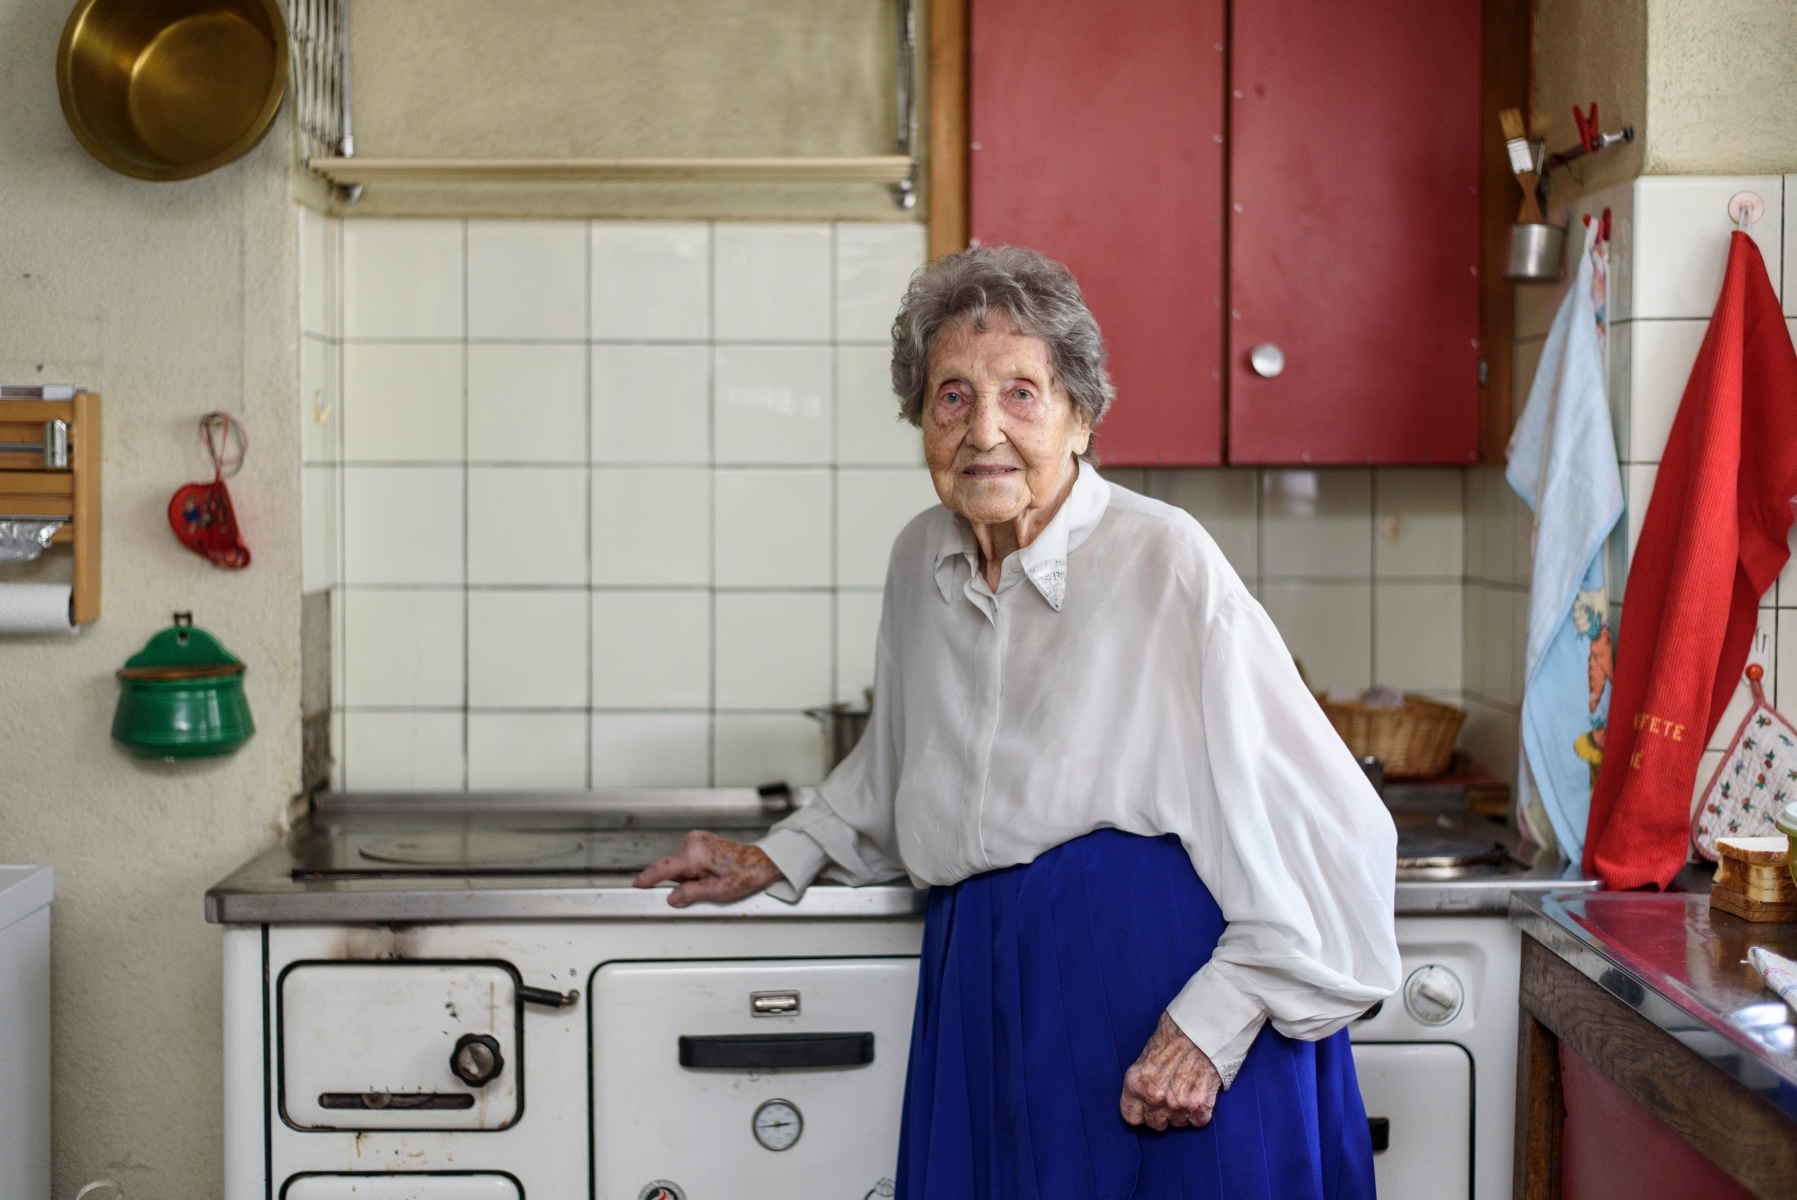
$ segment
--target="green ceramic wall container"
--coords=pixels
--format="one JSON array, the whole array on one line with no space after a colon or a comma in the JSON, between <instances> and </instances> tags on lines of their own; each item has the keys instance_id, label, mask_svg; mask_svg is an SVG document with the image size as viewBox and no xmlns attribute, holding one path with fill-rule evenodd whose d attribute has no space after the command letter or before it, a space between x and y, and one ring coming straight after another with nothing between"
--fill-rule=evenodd
<instances>
[{"instance_id":1,"label":"green ceramic wall container","mask_svg":"<svg viewBox=\"0 0 1797 1200\"><path fill-rule=\"evenodd\" d=\"M193 627L190 613L176 613L173 625L157 634L116 673L122 684L111 736L139 758L173 760L220 756L235 752L256 731L242 686L246 667L206 631Z\"/></svg>"}]
</instances>

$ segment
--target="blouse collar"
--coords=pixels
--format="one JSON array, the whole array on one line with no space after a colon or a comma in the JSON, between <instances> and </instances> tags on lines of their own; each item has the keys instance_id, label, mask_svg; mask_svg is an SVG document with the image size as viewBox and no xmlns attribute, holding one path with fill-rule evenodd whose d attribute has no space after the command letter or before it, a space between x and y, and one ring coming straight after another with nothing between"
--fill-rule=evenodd
<instances>
[{"instance_id":1,"label":"blouse collar","mask_svg":"<svg viewBox=\"0 0 1797 1200\"><path fill-rule=\"evenodd\" d=\"M1082 460L1068 498L1036 539L1011 556L1052 609L1060 612L1065 596L1068 556L1094 532L1109 505L1110 487L1090 464ZM976 576L979 568L979 546L967 521L958 514L950 514L951 520L943 524L934 557L934 574L944 602L952 602L954 587L953 559L957 556L965 557Z\"/></svg>"}]
</instances>

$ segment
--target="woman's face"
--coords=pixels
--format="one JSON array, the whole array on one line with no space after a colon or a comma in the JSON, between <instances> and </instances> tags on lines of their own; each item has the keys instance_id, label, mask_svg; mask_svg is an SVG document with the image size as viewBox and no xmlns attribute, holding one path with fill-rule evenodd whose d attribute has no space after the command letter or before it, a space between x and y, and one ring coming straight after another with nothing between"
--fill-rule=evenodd
<instances>
[{"instance_id":1,"label":"woman's face","mask_svg":"<svg viewBox=\"0 0 1797 1200\"><path fill-rule=\"evenodd\" d=\"M1007 318L995 314L984 333L962 319L947 325L934 337L929 356L930 390L923 407L922 422L926 460L942 504L978 525L1014 522L1029 511L1051 505L1076 469L1075 459L1089 445L1091 424L1054 379L1049 347L1042 338L1021 334Z\"/></svg>"}]
</instances>

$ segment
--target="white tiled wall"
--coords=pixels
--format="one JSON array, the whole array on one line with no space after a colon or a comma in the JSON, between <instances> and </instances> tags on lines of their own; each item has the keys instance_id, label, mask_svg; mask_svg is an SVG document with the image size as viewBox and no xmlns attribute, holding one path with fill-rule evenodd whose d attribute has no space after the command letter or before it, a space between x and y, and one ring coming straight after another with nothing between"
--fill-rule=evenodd
<instances>
[{"instance_id":1,"label":"white tiled wall","mask_svg":"<svg viewBox=\"0 0 1797 1200\"><path fill-rule=\"evenodd\" d=\"M1584 216L1611 210L1609 391L1628 511L1609 547L1611 600L1619 614L1628 562L1656 479L1659 461L1718 295L1734 227L1727 211L1729 199L1741 191L1755 192L1765 202L1765 216L1752 230L1789 323L1797 324L1797 304L1785 284L1797 260L1797 208L1788 202L1797 176L1686 177L1648 176L1581 198L1569 211L1568 261L1576 261ZM1502 618L1527 609L1529 514L1494 470L1468 474L1467 668L1470 747L1493 762L1497 755L1473 744L1482 738L1492 746L1507 742L1512 765L1525 638L1524 621L1515 618L1508 638ZM1767 699L1797 709L1797 568L1789 568L1763 599L1752 659L1765 665ZM1574 274L1570 265L1559 287L1518 287L1515 410L1520 413L1552 317ZM1719 727L1696 780L1701 791L1739 721L1750 695L1743 684ZM1626 612L1618 629L1626 645ZM1509 555L1497 547L1509 538Z\"/></svg>"},{"instance_id":2,"label":"white tiled wall","mask_svg":"<svg viewBox=\"0 0 1797 1200\"><path fill-rule=\"evenodd\" d=\"M672 222L328 221L302 213L306 444L305 588L334 590L338 784L362 788L720 784L815 780L821 769L820 729L802 710L856 697L871 680L871 641L887 547L900 525L934 501L915 432L899 424L886 380L888 326L909 275L923 260L921 226Z\"/></svg>"},{"instance_id":3,"label":"white tiled wall","mask_svg":"<svg viewBox=\"0 0 1797 1200\"><path fill-rule=\"evenodd\" d=\"M822 735L803 709L858 698L870 682L887 550L902 524L935 501L914 430L898 421L888 382L889 328L904 283L923 258L923 230L914 225L641 222L327 221L303 214L306 395L306 590L333 589L337 784L357 788L563 787L815 781L822 769ZM1198 515L1266 605L1317 686L1387 682L1458 701L1462 679L1462 470L1108 470L1118 480Z\"/></svg>"}]
</instances>

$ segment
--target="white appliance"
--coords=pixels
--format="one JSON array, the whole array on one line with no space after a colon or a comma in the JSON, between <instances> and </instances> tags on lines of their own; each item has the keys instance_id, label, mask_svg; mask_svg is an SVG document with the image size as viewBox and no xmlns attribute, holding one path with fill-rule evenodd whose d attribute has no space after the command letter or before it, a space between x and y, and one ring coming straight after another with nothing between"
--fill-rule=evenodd
<instances>
[{"instance_id":1,"label":"white appliance","mask_svg":"<svg viewBox=\"0 0 1797 1200\"><path fill-rule=\"evenodd\" d=\"M0 1200L49 1200L51 1193L50 1133L50 907L53 897L53 871L49 866L0 866L0 1196Z\"/></svg>"},{"instance_id":2,"label":"white appliance","mask_svg":"<svg viewBox=\"0 0 1797 1200\"><path fill-rule=\"evenodd\" d=\"M724 791L513 796L326 796L312 822L210 891L208 917L225 925L226 1200L712 1200L777 1196L784 1200L862 1200L891 1195L922 925L922 895L907 887L814 887L798 906L760 896L731 907L668 908L665 891L634 891L628 877L697 826L748 839L785 809L781 798ZM1498 1200L1509 1195L1519 936L1504 917L1509 887L1554 884L1485 859L1471 868L1424 866L1428 879L1398 882L1405 989L1352 1026L1355 1059L1377 1146L1375 1165L1382 1200Z\"/></svg>"}]
</instances>

